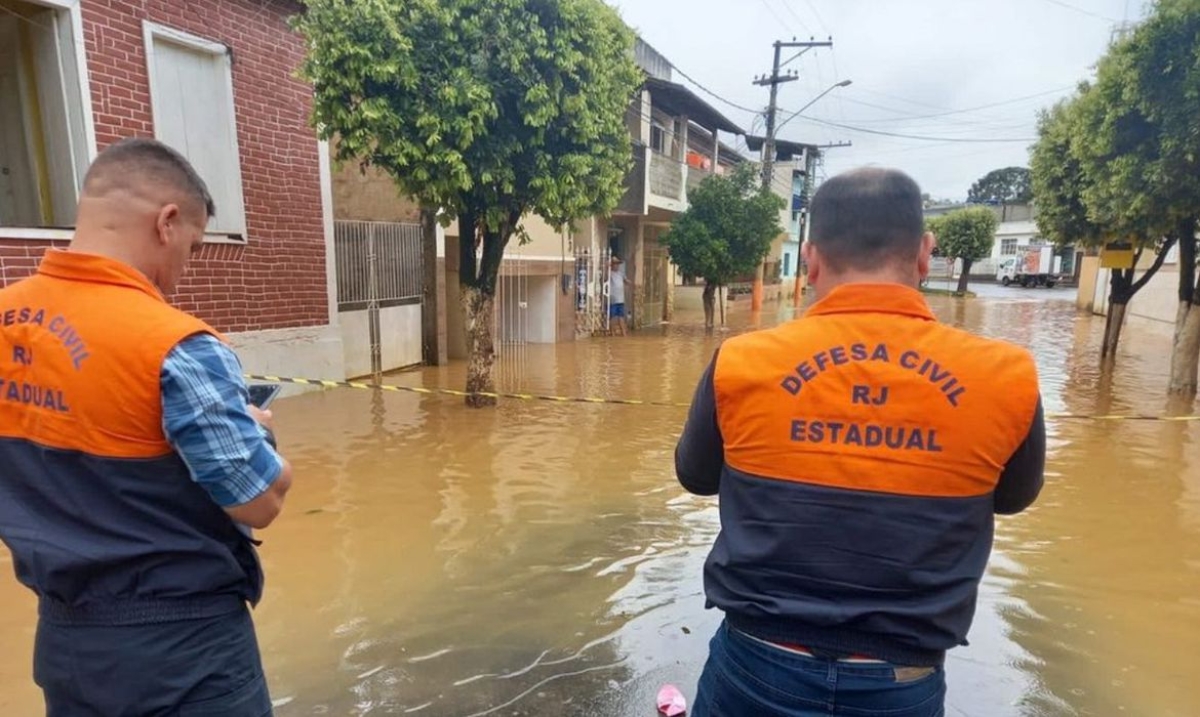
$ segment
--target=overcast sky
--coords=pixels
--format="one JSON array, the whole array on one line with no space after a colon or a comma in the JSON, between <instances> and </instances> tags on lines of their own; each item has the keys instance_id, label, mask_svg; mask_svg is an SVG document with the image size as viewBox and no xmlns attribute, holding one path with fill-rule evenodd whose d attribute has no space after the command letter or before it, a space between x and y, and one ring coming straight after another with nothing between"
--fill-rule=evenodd
<instances>
[{"instance_id":1,"label":"overcast sky","mask_svg":"<svg viewBox=\"0 0 1200 717\"><path fill-rule=\"evenodd\" d=\"M804 113L812 118L875 131L935 138L930 140L889 137L824 125L798 118L781 129L780 137L817 144L852 141L853 147L827 151L825 174L865 165L895 166L912 174L927 192L938 198L964 199L971 184L992 169L1014 165L1027 166L1029 145L1036 134L1036 111L1071 93L1078 81L1092 76L1094 64L1105 50L1118 23L1140 19L1145 0L610 0L638 33L683 72L723 98L747 108L764 108L769 89L752 85L755 75L770 74L774 40L833 37L834 48L814 49L788 67L801 72L801 80L780 86L779 106L795 111L835 82L850 79L853 85L832 91ZM699 93L744 129L763 134L762 119ZM989 144L953 140L1017 139ZM676 72L675 81L690 84Z\"/></svg>"}]
</instances>

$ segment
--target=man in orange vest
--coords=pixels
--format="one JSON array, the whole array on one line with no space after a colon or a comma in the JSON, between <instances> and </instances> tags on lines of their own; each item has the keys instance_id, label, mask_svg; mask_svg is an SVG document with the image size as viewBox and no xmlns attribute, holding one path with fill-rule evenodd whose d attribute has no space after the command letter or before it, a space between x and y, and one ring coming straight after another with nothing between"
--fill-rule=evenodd
<instances>
[{"instance_id":1,"label":"man in orange vest","mask_svg":"<svg viewBox=\"0 0 1200 717\"><path fill-rule=\"evenodd\" d=\"M946 651L965 642L993 539L994 514L1016 514L1032 504L1044 483L1045 431L1036 365L1028 351L939 324L916 287L927 274L935 238L924 231L921 192L914 180L894 170L865 168L824 182L812 201L812 239L803 249L817 301L799 321L726 340L701 379L675 457L681 485L697 495L719 495L721 529L703 572L708 606L725 612L700 683L693 715L784 717L845 714L933 717L944 713Z\"/></svg>"},{"instance_id":2,"label":"man in orange vest","mask_svg":"<svg viewBox=\"0 0 1200 717\"><path fill-rule=\"evenodd\" d=\"M275 450L269 414L251 407L236 356L212 327L170 306L163 297L175 289L215 210L204 183L184 158L158 141L136 139L115 143L96 158L83 183L75 234L68 251L48 249L35 276L0 290L0 520L0 537L12 553L17 579L38 595L39 621L34 650L34 678L43 691L49 717L193 714L264 717L272 708L248 607L260 600L264 580L250 529L267 527L279 513L291 482L291 467Z\"/></svg>"}]
</instances>

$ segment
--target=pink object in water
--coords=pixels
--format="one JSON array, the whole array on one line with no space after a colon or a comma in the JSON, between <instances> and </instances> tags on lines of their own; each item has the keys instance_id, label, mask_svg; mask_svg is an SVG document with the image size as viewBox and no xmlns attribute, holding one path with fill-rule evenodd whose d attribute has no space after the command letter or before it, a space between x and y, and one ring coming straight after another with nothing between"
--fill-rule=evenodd
<instances>
[{"instance_id":1,"label":"pink object in water","mask_svg":"<svg viewBox=\"0 0 1200 717\"><path fill-rule=\"evenodd\" d=\"M667 717L675 717L686 714L686 700L684 696L677 687L668 684L663 686L658 693L657 702L659 712Z\"/></svg>"}]
</instances>

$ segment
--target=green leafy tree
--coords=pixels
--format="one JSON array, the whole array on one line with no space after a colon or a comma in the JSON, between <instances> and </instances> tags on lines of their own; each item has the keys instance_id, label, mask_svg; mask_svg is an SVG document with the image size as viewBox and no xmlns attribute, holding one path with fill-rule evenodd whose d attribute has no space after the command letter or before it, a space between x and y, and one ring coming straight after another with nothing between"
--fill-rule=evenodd
<instances>
[{"instance_id":1,"label":"green leafy tree","mask_svg":"<svg viewBox=\"0 0 1200 717\"><path fill-rule=\"evenodd\" d=\"M689 193L689 208L676 219L661 241L668 249L671 260L683 274L702 278L705 283L703 296L707 327L714 326L714 301L716 290L736 277L756 271L769 252L773 241L783 230L779 223L779 213L786 206L783 200L768 190L761 189L753 166L748 163L739 166L731 176L714 175L707 178L694 190Z\"/></svg>"},{"instance_id":2,"label":"green leafy tree","mask_svg":"<svg viewBox=\"0 0 1200 717\"><path fill-rule=\"evenodd\" d=\"M1030 169L1015 166L992 171L974 183L968 194L968 202L978 204L986 203L999 204L1021 204L1031 202L1032 196Z\"/></svg>"},{"instance_id":3,"label":"green leafy tree","mask_svg":"<svg viewBox=\"0 0 1200 717\"><path fill-rule=\"evenodd\" d=\"M1084 128L1096 134L1076 138L1089 162L1088 169L1098 180L1088 200L1089 210L1141 244L1157 246L1160 259L1174 245L1179 246L1178 308L1169 392L1173 394L1195 395L1200 364L1200 296L1196 282L1196 230L1200 212L1200 87L1200 0L1159 0L1149 18L1122 42L1113 47L1099 66L1097 88L1103 98L1092 106L1091 122Z\"/></svg>"},{"instance_id":4,"label":"green leafy tree","mask_svg":"<svg viewBox=\"0 0 1200 717\"><path fill-rule=\"evenodd\" d=\"M1096 180L1088 172L1079 154L1091 149L1075 141L1076 133L1083 132L1084 112L1095 112L1086 105L1096 101L1091 85L1083 84L1074 98L1060 102L1039 117L1039 139L1031 151L1031 183L1038 212L1036 221L1040 231L1058 247L1077 246L1098 247L1118 236L1118 230L1111 229L1118 221L1107 211L1098 219L1090 212L1085 197L1097 197ZM1102 358L1115 356L1128 303L1153 277L1166 256L1154 242L1137 239L1130 242L1135 246L1134 268L1112 270L1104 343L1102 347ZM1156 252L1156 264L1136 278L1136 268L1146 248Z\"/></svg>"},{"instance_id":5,"label":"green leafy tree","mask_svg":"<svg viewBox=\"0 0 1200 717\"><path fill-rule=\"evenodd\" d=\"M991 255L999 222L998 218L994 212L984 207L970 207L952 212L943 216L932 219L929 223L929 227L937 239L937 244L942 255L963 262L957 290L957 294L966 294L969 283L969 272L974 262Z\"/></svg>"},{"instance_id":6,"label":"green leafy tree","mask_svg":"<svg viewBox=\"0 0 1200 717\"><path fill-rule=\"evenodd\" d=\"M308 0L295 23L308 42L308 53L300 74L314 85L314 120L322 137L336 139L336 159L380 168L390 174L401 192L459 222L460 286L468 340L467 404L478 407L495 401L478 394L493 392L495 289L504 251L514 234L525 239L521 218L535 213L557 229L581 218L610 212L618 202L633 159L625 115L642 78L633 58L633 35L612 8L597 0Z\"/></svg>"},{"instance_id":7,"label":"green leafy tree","mask_svg":"<svg viewBox=\"0 0 1200 717\"><path fill-rule=\"evenodd\" d=\"M1105 336L1102 346L1102 358L1115 357L1128 304L1161 267L1169 246L1165 246L1151 233L1133 229L1129 211L1123 214L1104 204L1112 177L1102 171L1102 162L1090 153L1098 151L1096 142L1080 142L1078 134L1087 131L1100 131L1096 128L1103 120L1103 99L1094 86L1082 84L1076 96L1042 113L1039 123L1039 139L1031 151L1032 186L1038 211L1037 221L1040 231L1059 247L1075 245L1098 247L1117 239L1128 241L1135 251L1133 266L1126 269L1114 269L1111 273ZM1155 254L1155 263L1137 278L1136 271L1147 248ZM1097 201L1101 202L1098 212L1093 209Z\"/></svg>"},{"instance_id":8,"label":"green leafy tree","mask_svg":"<svg viewBox=\"0 0 1200 717\"><path fill-rule=\"evenodd\" d=\"M1040 114L1038 126L1039 140L1031 150L1031 187L1038 209L1036 220L1040 233L1060 248L1075 245L1098 246L1104 235L1103 228L1089 220L1083 194L1088 179L1080 162L1072 151L1071 138L1075 120L1074 113L1078 106L1076 102L1062 101ZM1086 92L1088 88L1084 84L1080 92Z\"/></svg>"},{"instance_id":9,"label":"green leafy tree","mask_svg":"<svg viewBox=\"0 0 1200 717\"><path fill-rule=\"evenodd\" d=\"M1033 185L1039 210L1038 225L1061 246L1074 241L1093 247L1120 240L1135 248L1133 267L1111 270L1108 319L1102 352L1104 359L1115 357L1129 303L1162 267L1167 254L1187 231L1182 229L1176 205L1194 191L1194 177L1177 175L1183 165L1163 161L1172 140L1159 117L1163 110L1154 106L1165 98L1146 94L1145 85L1154 85L1170 73L1170 67L1145 67L1148 50L1144 25L1133 36L1115 44L1098 64L1096 84L1082 86L1073 100L1045 115L1039 129L1039 141L1033 148ZM1193 289L1194 271L1181 271L1181 284ZM1146 251L1153 253L1152 264L1136 277ZM1188 241L1182 251L1194 259L1194 241ZM1195 0L1182 0L1183 4L1196 5Z\"/></svg>"}]
</instances>

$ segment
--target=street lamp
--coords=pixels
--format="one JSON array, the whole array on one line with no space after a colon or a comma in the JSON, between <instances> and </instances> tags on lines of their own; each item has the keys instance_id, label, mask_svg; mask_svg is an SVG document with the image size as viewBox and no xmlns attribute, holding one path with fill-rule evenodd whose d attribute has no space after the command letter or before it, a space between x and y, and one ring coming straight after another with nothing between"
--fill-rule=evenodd
<instances>
[{"instance_id":1,"label":"street lamp","mask_svg":"<svg viewBox=\"0 0 1200 717\"><path fill-rule=\"evenodd\" d=\"M794 119L826 95L836 89L846 87L852 84L852 80L847 79L831 86L822 92L796 112L791 115L776 127L776 134L785 125L793 119Z\"/></svg>"}]
</instances>

